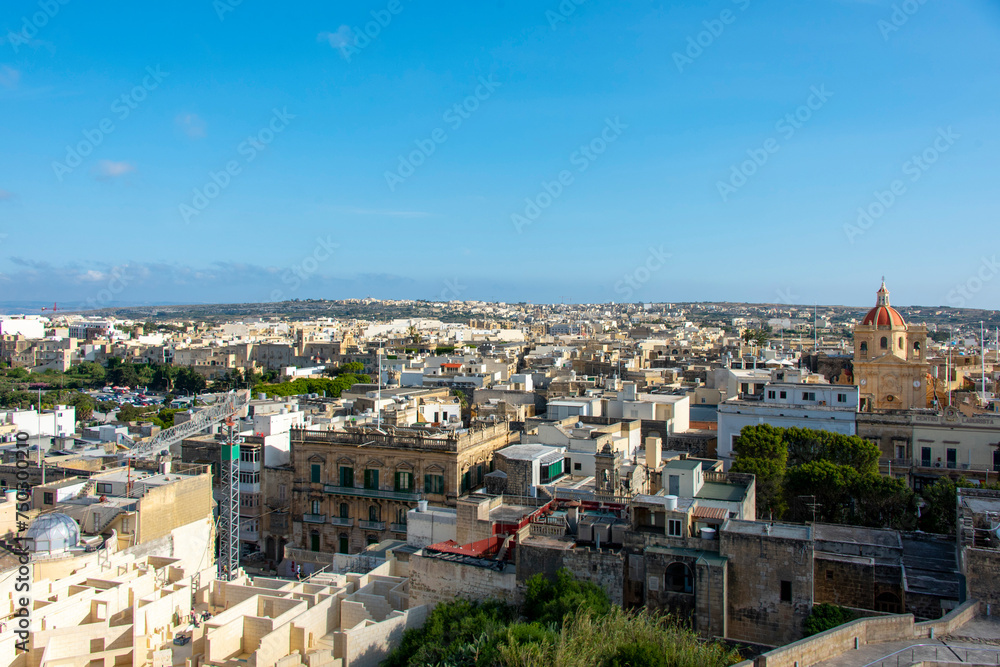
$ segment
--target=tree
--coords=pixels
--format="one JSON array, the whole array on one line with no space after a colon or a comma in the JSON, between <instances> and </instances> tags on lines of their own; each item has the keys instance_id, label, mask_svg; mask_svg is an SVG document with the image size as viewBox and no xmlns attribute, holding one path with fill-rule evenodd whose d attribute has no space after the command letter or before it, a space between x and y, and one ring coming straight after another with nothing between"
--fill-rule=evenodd
<instances>
[{"instance_id":1,"label":"tree","mask_svg":"<svg viewBox=\"0 0 1000 667\"><path fill-rule=\"evenodd\" d=\"M839 465L827 460L817 460L788 469L785 485L786 497L792 509L788 519L795 521L816 521L836 523L844 523L850 509L846 505L849 496L849 492L858 473L849 466ZM814 499L814 507L808 507L810 503L800 500L804 495Z\"/></svg>"},{"instance_id":2,"label":"tree","mask_svg":"<svg viewBox=\"0 0 1000 667\"><path fill-rule=\"evenodd\" d=\"M765 346L769 341L771 334L771 328L766 325L762 327L753 329L745 329L740 337L747 343L752 343L760 347Z\"/></svg>"},{"instance_id":3,"label":"tree","mask_svg":"<svg viewBox=\"0 0 1000 667\"><path fill-rule=\"evenodd\" d=\"M567 615L587 612L599 615L607 614L610 607L610 602L606 592L594 583L576 580L566 568L561 568L557 573L554 581L536 573L527 581L522 612L529 621L536 621L544 625L554 625L561 627Z\"/></svg>"},{"instance_id":4,"label":"tree","mask_svg":"<svg viewBox=\"0 0 1000 667\"><path fill-rule=\"evenodd\" d=\"M919 528L927 532L942 534L954 535L956 530L957 506L957 488L983 488L1000 490L1000 483L991 483L984 485L974 483L963 476L954 481L946 477L941 478L931 485L925 485L921 494L923 505L918 522Z\"/></svg>"},{"instance_id":5,"label":"tree","mask_svg":"<svg viewBox=\"0 0 1000 667\"><path fill-rule=\"evenodd\" d=\"M781 461L763 458L744 457L737 458L731 468L732 472L753 474L755 478L756 504L756 513L758 519L779 519L783 517L787 509L783 487L785 468Z\"/></svg>"},{"instance_id":6,"label":"tree","mask_svg":"<svg viewBox=\"0 0 1000 667\"><path fill-rule=\"evenodd\" d=\"M174 383L174 387L176 391L197 394L205 390L207 383L205 378L190 368L185 367L178 370Z\"/></svg>"},{"instance_id":7,"label":"tree","mask_svg":"<svg viewBox=\"0 0 1000 667\"><path fill-rule=\"evenodd\" d=\"M140 383L139 375L134 365L130 362L122 362L116 358L109 359L108 368L106 375L107 382L116 385L134 387L138 386Z\"/></svg>"},{"instance_id":8,"label":"tree","mask_svg":"<svg viewBox=\"0 0 1000 667\"><path fill-rule=\"evenodd\" d=\"M849 523L871 527L887 527L899 530L913 530L917 523L917 502L915 494L902 479L883 476L877 473L858 475L851 490L852 502L852 513Z\"/></svg>"},{"instance_id":9,"label":"tree","mask_svg":"<svg viewBox=\"0 0 1000 667\"><path fill-rule=\"evenodd\" d=\"M533 665L615 667L635 666L654 667L725 667L741 660L737 652L717 642L702 643L695 634L670 620L644 612L632 613L610 604L604 591L593 583L577 581L564 569L551 581L538 574L528 580L525 602L520 609L497 601L476 602L460 599L437 604L421 628L406 630L399 646L381 664L388 667L418 666L505 667Z\"/></svg>"},{"instance_id":10,"label":"tree","mask_svg":"<svg viewBox=\"0 0 1000 667\"><path fill-rule=\"evenodd\" d=\"M787 463L788 455L788 447L784 439L784 429L774 427L768 424L760 424L753 426L747 426L743 428L733 445L733 450L737 458L757 458L775 460L779 462L783 469Z\"/></svg>"},{"instance_id":11,"label":"tree","mask_svg":"<svg viewBox=\"0 0 1000 667\"><path fill-rule=\"evenodd\" d=\"M463 412L469 409L469 404L468 399L466 395L462 390L458 389L452 389L449 394L452 396L458 397L461 408Z\"/></svg>"},{"instance_id":12,"label":"tree","mask_svg":"<svg viewBox=\"0 0 1000 667\"><path fill-rule=\"evenodd\" d=\"M849 622L855 619L855 614L848 609L826 603L815 605L806 619L803 628L805 636L811 636Z\"/></svg>"},{"instance_id":13,"label":"tree","mask_svg":"<svg viewBox=\"0 0 1000 667\"><path fill-rule=\"evenodd\" d=\"M174 381L179 369L173 366L165 364L154 364L153 373L149 385L157 390L164 390L168 392L172 391L174 387Z\"/></svg>"},{"instance_id":14,"label":"tree","mask_svg":"<svg viewBox=\"0 0 1000 667\"><path fill-rule=\"evenodd\" d=\"M92 399L86 394L75 392L67 401L67 405L72 405L75 409L76 421L85 421L89 420L93 417L94 403Z\"/></svg>"}]
</instances>

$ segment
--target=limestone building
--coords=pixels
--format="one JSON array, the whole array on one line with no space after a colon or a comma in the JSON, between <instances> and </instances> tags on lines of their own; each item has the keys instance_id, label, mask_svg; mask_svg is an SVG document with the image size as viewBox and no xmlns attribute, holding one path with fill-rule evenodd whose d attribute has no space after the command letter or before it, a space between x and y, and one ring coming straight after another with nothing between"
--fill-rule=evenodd
<instances>
[{"instance_id":1,"label":"limestone building","mask_svg":"<svg viewBox=\"0 0 1000 667\"><path fill-rule=\"evenodd\" d=\"M405 537L407 512L417 506L417 500L426 500L433 505L454 507L458 497L482 485L486 476L492 469L494 452L516 441L517 435L504 422L474 429L457 430L352 427L345 431L292 430L293 485L291 491L291 531L289 544L307 552L357 553L369 545L386 539Z\"/></svg>"},{"instance_id":2,"label":"limestone building","mask_svg":"<svg viewBox=\"0 0 1000 667\"><path fill-rule=\"evenodd\" d=\"M890 305L889 292L883 280L877 295L876 305L854 329L854 369L859 387L862 411L883 410L901 410L927 407L927 379L929 368L926 358L927 331L925 326L908 324L899 312Z\"/></svg>"}]
</instances>

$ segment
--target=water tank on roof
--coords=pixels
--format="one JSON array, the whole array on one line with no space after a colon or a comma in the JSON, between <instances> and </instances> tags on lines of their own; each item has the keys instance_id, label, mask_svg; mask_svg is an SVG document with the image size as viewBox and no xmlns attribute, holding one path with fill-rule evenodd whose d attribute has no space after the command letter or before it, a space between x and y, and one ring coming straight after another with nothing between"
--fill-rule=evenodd
<instances>
[{"instance_id":1,"label":"water tank on roof","mask_svg":"<svg viewBox=\"0 0 1000 667\"><path fill-rule=\"evenodd\" d=\"M709 540L713 540L716 538L717 532L715 528L701 528L700 534L702 539Z\"/></svg>"},{"instance_id":2,"label":"water tank on roof","mask_svg":"<svg viewBox=\"0 0 1000 667\"><path fill-rule=\"evenodd\" d=\"M678 497L674 495L666 495L665 498L666 502L665 506L667 510L677 510Z\"/></svg>"}]
</instances>

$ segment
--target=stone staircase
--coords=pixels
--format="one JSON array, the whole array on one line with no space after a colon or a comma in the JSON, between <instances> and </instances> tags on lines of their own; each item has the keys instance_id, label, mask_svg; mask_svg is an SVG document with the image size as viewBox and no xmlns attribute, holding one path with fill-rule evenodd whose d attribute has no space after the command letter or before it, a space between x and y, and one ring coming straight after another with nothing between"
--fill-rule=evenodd
<instances>
[{"instance_id":1,"label":"stone staircase","mask_svg":"<svg viewBox=\"0 0 1000 667\"><path fill-rule=\"evenodd\" d=\"M100 534L120 513L121 515L121 508L117 507L103 507L95 513L95 525L93 533L96 534Z\"/></svg>"},{"instance_id":2,"label":"stone staircase","mask_svg":"<svg viewBox=\"0 0 1000 667\"><path fill-rule=\"evenodd\" d=\"M90 478L87 482L76 495L75 498L79 499L87 497L91 494L96 487L97 482L95 478Z\"/></svg>"},{"instance_id":3,"label":"stone staircase","mask_svg":"<svg viewBox=\"0 0 1000 667\"><path fill-rule=\"evenodd\" d=\"M496 560L499 562L503 562L508 552L510 545L512 541L515 537L517 533L508 534L497 553Z\"/></svg>"}]
</instances>

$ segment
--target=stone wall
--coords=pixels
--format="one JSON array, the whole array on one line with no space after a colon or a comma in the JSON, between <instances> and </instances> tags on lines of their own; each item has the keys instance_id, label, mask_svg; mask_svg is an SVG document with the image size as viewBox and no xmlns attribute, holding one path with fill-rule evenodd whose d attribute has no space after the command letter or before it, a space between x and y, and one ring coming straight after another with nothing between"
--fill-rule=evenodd
<instances>
[{"instance_id":1,"label":"stone wall","mask_svg":"<svg viewBox=\"0 0 1000 667\"><path fill-rule=\"evenodd\" d=\"M168 535L174 529L199 520L212 517L212 492L211 477L208 473L192 477L180 477L172 483L149 489L139 502L139 542L147 542Z\"/></svg>"},{"instance_id":2,"label":"stone wall","mask_svg":"<svg viewBox=\"0 0 1000 667\"><path fill-rule=\"evenodd\" d=\"M497 470L504 472L507 476L507 480L504 493L527 496L533 483L533 476L534 462L530 460L511 458L507 458L501 450L495 457L495 466Z\"/></svg>"},{"instance_id":3,"label":"stone wall","mask_svg":"<svg viewBox=\"0 0 1000 667\"><path fill-rule=\"evenodd\" d=\"M963 551L965 570L967 598L976 599L988 604L1000 604L1000 587L998 583L1000 579L1000 552L994 550L966 547Z\"/></svg>"},{"instance_id":4,"label":"stone wall","mask_svg":"<svg viewBox=\"0 0 1000 667\"><path fill-rule=\"evenodd\" d=\"M596 549L576 547L567 549L557 549L547 548L542 544L533 544L530 540L517 547L516 575L518 586L522 589L530 577L539 573L551 579L555 578L557 572L562 568L569 570L577 579L594 583L606 591L612 603L621 606L623 602L623 591L625 556L624 552L607 549Z\"/></svg>"},{"instance_id":5,"label":"stone wall","mask_svg":"<svg viewBox=\"0 0 1000 667\"><path fill-rule=\"evenodd\" d=\"M873 559L861 557L847 557L817 552L814 564L814 604L826 603L846 607L865 609L874 609L875 567Z\"/></svg>"},{"instance_id":6,"label":"stone wall","mask_svg":"<svg viewBox=\"0 0 1000 667\"><path fill-rule=\"evenodd\" d=\"M908 614L859 619L808 638L790 644L758 656L753 663L757 667L809 667L825 660L832 659L868 644L884 642L911 641L943 636L953 632L976 616L982 608L977 601L969 601L940 620L915 624L912 615Z\"/></svg>"},{"instance_id":7,"label":"stone wall","mask_svg":"<svg viewBox=\"0 0 1000 667\"><path fill-rule=\"evenodd\" d=\"M753 533L722 531L719 554L729 559L728 585L728 637L768 645L782 645L800 638L804 620L810 614L813 604L813 546L810 540L780 537L773 534L766 537ZM782 600L782 582L790 582L790 600Z\"/></svg>"},{"instance_id":8,"label":"stone wall","mask_svg":"<svg viewBox=\"0 0 1000 667\"><path fill-rule=\"evenodd\" d=\"M446 602L458 597L474 600L500 599L513 603L518 603L516 568L512 564L508 565L501 571L434 557L418 552L410 558L410 608L425 605L433 606L440 602Z\"/></svg>"}]
</instances>

